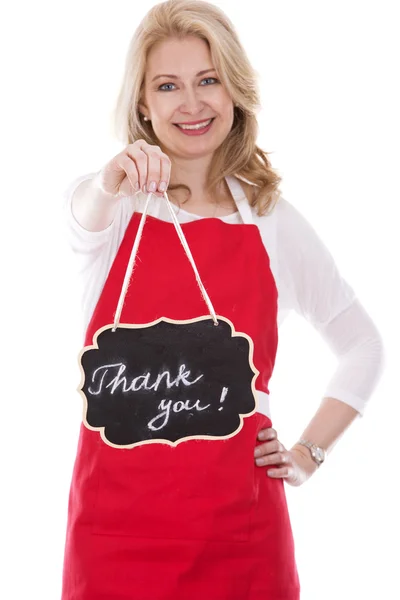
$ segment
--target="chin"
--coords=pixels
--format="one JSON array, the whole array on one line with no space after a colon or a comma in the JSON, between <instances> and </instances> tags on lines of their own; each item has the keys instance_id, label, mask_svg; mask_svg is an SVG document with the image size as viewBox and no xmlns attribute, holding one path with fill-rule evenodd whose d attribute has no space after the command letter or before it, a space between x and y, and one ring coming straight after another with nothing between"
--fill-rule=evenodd
<instances>
[{"instance_id":1,"label":"chin","mask_svg":"<svg viewBox=\"0 0 400 600\"><path fill-rule=\"evenodd\" d=\"M211 155L213 155L219 146L207 144L202 147L194 147L189 144L186 146L181 146L176 149L176 153L183 157L200 158Z\"/></svg>"}]
</instances>

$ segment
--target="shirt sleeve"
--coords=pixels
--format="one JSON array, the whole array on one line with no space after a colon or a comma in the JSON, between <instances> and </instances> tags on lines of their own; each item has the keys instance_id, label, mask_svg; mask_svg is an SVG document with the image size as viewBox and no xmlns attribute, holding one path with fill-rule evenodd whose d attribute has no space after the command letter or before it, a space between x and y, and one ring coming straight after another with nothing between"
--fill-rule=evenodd
<instances>
[{"instance_id":1,"label":"shirt sleeve","mask_svg":"<svg viewBox=\"0 0 400 600\"><path fill-rule=\"evenodd\" d=\"M90 231L83 228L75 218L72 211L72 197L79 184L85 180L93 177L96 173L88 173L73 180L63 192L63 204L65 231L66 240L74 256L78 281L81 291L81 306L83 310L85 327L91 316L123 237L130 219L134 211L134 197L122 197L119 203L113 221L106 229L99 231Z\"/></svg>"},{"instance_id":2,"label":"shirt sleeve","mask_svg":"<svg viewBox=\"0 0 400 600\"><path fill-rule=\"evenodd\" d=\"M89 267L92 260L108 242L112 232L116 227L121 215L120 205L118 206L117 213L113 221L106 229L99 231L90 231L83 228L75 218L72 211L72 199L75 191L80 184L84 181L92 178L96 173L88 173L77 178L70 183L63 193L63 198L64 222L66 226L65 231L68 243L74 254L79 255L79 263L82 270Z\"/></svg>"},{"instance_id":3,"label":"shirt sleeve","mask_svg":"<svg viewBox=\"0 0 400 600\"><path fill-rule=\"evenodd\" d=\"M385 360L382 337L375 324L350 285L341 274L332 255L310 224L301 213L282 196L276 207L277 213L277 256L279 277L286 291L285 300L288 309L293 309L310 323L319 333L337 359L337 367L325 390L324 397L333 397L353 407L362 415L369 400L382 374Z\"/></svg>"}]
</instances>

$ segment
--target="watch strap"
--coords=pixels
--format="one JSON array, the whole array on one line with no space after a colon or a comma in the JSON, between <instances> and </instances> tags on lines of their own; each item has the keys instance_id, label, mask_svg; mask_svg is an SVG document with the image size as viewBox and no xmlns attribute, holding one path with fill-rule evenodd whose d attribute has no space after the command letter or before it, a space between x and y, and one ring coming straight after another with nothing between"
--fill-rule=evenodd
<instances>
[{"instance_id":1,"label":"watch strap","mask_svg":"<svg viewBox=\"0 0 400 600\"><path fill-rule=\"evenodd\" d=\"M304 439L300 439L297 443L306 447L310 450L310 452L311 456L315 463L319 466L323 463L326 457L326 450L323 449L316 445L316 444ZM322 459L318 459L316 455L317 453L321 455L322 455Z\"/></svg>"}]
</instances>

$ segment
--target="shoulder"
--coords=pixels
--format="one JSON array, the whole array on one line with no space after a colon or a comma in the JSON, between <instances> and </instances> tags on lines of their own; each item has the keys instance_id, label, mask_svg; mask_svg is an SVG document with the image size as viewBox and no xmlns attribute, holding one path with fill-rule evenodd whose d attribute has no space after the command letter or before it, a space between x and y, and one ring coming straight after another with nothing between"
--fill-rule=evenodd
<instances>
[{"instance_id":1,"label":"shoulder","mask_svg":"<svg viewBox=\"0 0 400 600\"><path fill-rule=\"evenodd\" d=\"M297 208L281 194L277 201L267 213L263 215L258 215L256 207L252 205L257 192L258 186L247 182L241 179L236 178L239 183L246 198L251 208L254 223L258 225L262 230L270 228L272 225L277 226L279 222L279 227L289 229L304 225L307 222L305 218Z\"/></svg>"},{"instance_id":2,"label":"shoulder","mask_svg":"<svg viewBox=\"0 0 400 600\"><path fill-rule=\"evenodd\" d=\"M297 209L287 199L280 195L279 199L273 207L266 214L258 215L256 206L251 208L254 223L259 227L261 233L275 231L276 234L278 230L282 232L285 231L289 232L290 231L297 228L297 226L301 225L305 219Z\"/></svg>"},{"instance_id":3,"label":"shoulder","mask_svg":"<svg viewBox=\"0 0 400 600\"><path fill-rule=\"evenodd\" d=\"M252 208L254 223L256 223L260 229L261 234L270 235L273 233L277 243L281 247L287 246L294 251L296 247L304 250L304 244L308 245L321 242L320 238L315 228L305 214L286 198L281 194L278 200L271 210L266 214L261 216L257 215L256 209Z\"/></svg>"}]
</instances>

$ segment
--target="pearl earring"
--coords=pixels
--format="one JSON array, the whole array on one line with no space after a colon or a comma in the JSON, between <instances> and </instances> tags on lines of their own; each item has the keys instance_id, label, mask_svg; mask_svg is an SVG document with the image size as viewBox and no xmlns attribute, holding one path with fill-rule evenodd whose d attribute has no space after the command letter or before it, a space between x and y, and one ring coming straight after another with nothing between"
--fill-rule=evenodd
<instances>
[{"instance_id":1,"label":"pearl earring","mask_svg":"<svg viewBox=\"0 0 400 600\"><path fill-rule=\"evenodd\" d=\"M149 120L148 117L144 116L144 120L147 121Z\"/></svg>"}]
</instances>

